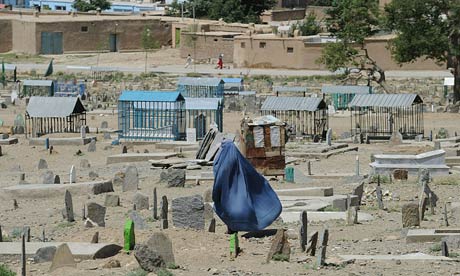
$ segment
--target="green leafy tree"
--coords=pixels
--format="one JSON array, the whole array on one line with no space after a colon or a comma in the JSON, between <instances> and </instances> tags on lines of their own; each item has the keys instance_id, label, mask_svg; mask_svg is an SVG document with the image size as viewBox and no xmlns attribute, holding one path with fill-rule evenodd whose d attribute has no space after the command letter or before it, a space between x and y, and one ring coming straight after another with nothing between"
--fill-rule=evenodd
<instances>
[{"instance_id":1,"label":"green leafy tree","mask_svg":"<svg viewBox=\"0 0 460 276\"><path fill-rule=\"evenodd\" d=\"M147 72L148 52L154 49L156 49L160 48L160 44L159 43L153 36L150 29L146 26L145 26L141 35L141 45L144 50L145 54L145 73L147 73Z\"/></svg>"},{"instance_id":2,"label":"green leafy tree","mask_svg":"<svg viewBox=\"0 0 460 276\"><path fill-rule=\"evenodd\" d=\"M361 78L364 70L368 78L368 86L372 80L382 85L386 91L384 84L385 78L384 72L369 55L365 45L365 41L366 37L373 36L378 30L379 22L379 9L377 0L343 0L334 2L332 8L327 10L328 17L326 23L331 34L337 38L337 42L329 43L323 48L322 55L317 62L325 65L329 70L334 71L341 69L345 69L348 79ZM360 74L350 74L350 68L354 68L353 72Z\"/></svg>"},{"instance_id":3,"label":"green leafy tree","mask_svg":"<svg viewBox=\"0 0 460 276\"><path fill-rule=\"evenodd\" d=\"M414 62L417 58L425 58L432 59L440 63L446 63L448 68L453 72L455 80L454 85L454 102L460 102L460 2L457 0L426 0L422 1L412 0L394 0L389 4L385 6L385 26L396 32L397 36L391 43L390 48L396 61L400 63Z\"/></svg>"},{"instance_id":4,"label":"green leafy tree","mask_svg":"<svg viewBox=\"0 0 460 276\"><path fill-rule=\"evenodd\" d=\"M317 21L317 17L314 13L310 12L302 22L297 24L294 28L300 30L303 36L315 35L321 32L321 28Z\"/></svg>"},{"instance_id":5,"label":"green leafy tree","mask_svg":"<svg viewBox=\"0 0 460 276\"><path fill-rule=\"evenodd\" d=\"M104 10L110 9L111 5L110 1L104 0L91 0L87 1L83 0L75 0L75 1L72 6L72 7L78 11L85 12L93 10L97 10L97 8L101 8L99 9Z\"/></svg>"},{"instance_id":6,"label":"green leafy tree","mask_svg":"<svg viewBox=\"0 0 460 276\"><path fill-rule=\"evenodd\" d=\"M333 2L333 0L312 0L308 1L308 6L332 6Z\"/></svg>"}]
</instances>

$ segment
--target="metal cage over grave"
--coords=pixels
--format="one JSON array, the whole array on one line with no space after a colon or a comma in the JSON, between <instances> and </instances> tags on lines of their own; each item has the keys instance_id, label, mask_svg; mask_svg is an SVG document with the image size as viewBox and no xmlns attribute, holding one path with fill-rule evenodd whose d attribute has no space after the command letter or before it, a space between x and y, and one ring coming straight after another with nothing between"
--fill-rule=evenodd
<instances>
[{"instance_id":1,"label":"metal cage over grave","mask_svg":"<svg viewBox=\"0 0 460 276\"><path fill-rule=\"evenodd\" d=\"M196 128L196 139L203 139L212 124L216 124L219 131L223 132L223 106L221 98L186 98L185 102L185 106L187 117L187 128Z\"/></svg>"},{"instance_id":2,"label":"metal cage over grave","mask_svg":"<svg viewBox=\"0 0 460 276\"><path fill-rule=\"evenodd\" d=\"M179 92L151 91L123 91L118 102L118 118L119 138L129 140L184 140L186 135L185 100Z\"/></svg>"},{"instance_id":3,"label":"metal cage over grave","mask_svg":"<svg viewBox=\"0 0 460 276\"><path fill-rule=\"evenodd\" d=\"M332 103L336 110L343 110L348 108L349 104L352 100L357 94L372 94L372 88L373 87L369 86L344 85L346 86L322 86L321 92L325 95L330 95Z\"/></svg>"},{"instance_id":4,"label":"metal cage over grave","mask_svg":"<svg viewBox=\"0 0 460 276\"><path fill-rule=\"evenodd\" d=\"M222 79L224 82L224 94L227 95L227 92L233 92L244 91L244 82L243 78L222 78Z\"/></svg>"},{"instance_id":5,"label":"metal cage over grave","mask_svg":"<svg viewBox=\"0 0 460 276\"><path fill-rule=\"evenodd\" d=\"M215 98L224 96L224 81L220 78L201 78L181 77L178 81L178 90L184 97L197 98Z\"/></svg>"},{"instance_id":6,"label":"metal cage over grave","mask_svg":"<svg viewBox=\"0 0 460 276\"><path fill-rule=\"evenodd\" d=\"M44 134L53 133L71 132L76 133L80 132L82 126L86 125L86 110L81 101L78 97L31 97L26 109L26 119L25 123L26 135L31 135L33 138Z\"/></svg>"},{"instance_id":7,"label":"metal cage over grave","mask_svg":"<svg viewBox=\"0 0 460 276\"><path fill-rule=\"evenodd\" d=\"M328 120L327 105L321 98L309 97L275 97L271 96L266 99L261 108L261 115L272 115L289 125L296 135L308 136L312 137L316 135L323 137L325 137L328 127Z\"/></svg>"},{"instance_id":8,"label":"metal cage over grave","mask_svg":"<svg viewBox=\"0 0 460 276\"><path fill-rule=\"evenodd\" d=\"M413 138L418 135L424 135L423 110L423 101L420 96L413 94L374 94L372 95L356 95L349 105L351 109L351 131L353 135L361 133L368 136L373 139L379 138L386 139L390 137L394 131L398 131L402 134L403 138Z\"/></svg>"},{"instance_id":9,"label":"metal cage over grave","mask_svg":"<svg viewBox=\"0 0 460 276\"><path fill-rule=\"evenodd\" d=\"M11 81L16 82L17 80L17 66L13 64L6 64L5 62L4 66L5 70L5 76L7 81Z\"/></svg>"},{"instance_id":10,"label":"metal cage over grave","mask_svg":"<svg viewBox=\"0 0 460 276\"><path fill-rule=\"evenodd\" d=\"M28 97L35 96L50 96L50 97L54 95L54 88L55 86L54 81L50 80L24 80L22 83L22 96L30 96Z\"/></svg>"}]
</instances>

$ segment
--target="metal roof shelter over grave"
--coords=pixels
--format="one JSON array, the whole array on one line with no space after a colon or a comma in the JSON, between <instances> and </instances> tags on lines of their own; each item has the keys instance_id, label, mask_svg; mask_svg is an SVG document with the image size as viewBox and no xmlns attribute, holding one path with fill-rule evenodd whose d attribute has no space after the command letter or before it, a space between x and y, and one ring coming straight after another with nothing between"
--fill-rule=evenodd
<instances>
[{"instance_id":1,"label":"metal roof shelter over grave","mask_svg":"<svg viewBox=\"0 0 460 276\"><path fill-rule=\"evenodd\" d=\"M201 98L223 97L224 93L224 81L220 78L198 78L186 77L182 77L178 79L178 90L184 97Z\"/></svg>"},{"instance_id":2,"label":"metal roof shelter over grave","mask_svg":"<svg viewBox=\"0 0 460 276\"><path fill-rule=\"evenodd\" d=\"M26 110L26 134L30 134L33 138L39 135L50 133L69 132L80 132L80 127L86 125L86 110L79 97L30 97Z\"/></svg>"},{"instance_id":3,"label":"metal roof shelter over grave","mask_svg":"<svg viewBox=\"0 0 460 276\"><path fill-rule=\"evenodd\" d=\"M334 107L339 110L347 109L349 104L354 97L359 94L372 94L372 86L344 85L341 86L322 86L321 91L323 94L331 96Z\"/></svg>"},{"instance_id":4,"label":"metal roof shelter over grave","mask_svg":"<svg viewBox=\"0 0 460 276\"><path fill-rule=\"evenodd\" d=\"M261 115L271 115L290 125L296 134L300 134L306 136L313 136L315 135L324 136L328 127L328 121L327 106L323 99L314 97L279 97L269 96L262 105L261 110Z\"/></svg>"},{"instance_id":5,"label":"metal roof shelter over grave","mask_svg":"<svg viewBox=\"0 0 460 276\"><path fill-rule=\"evenodd\" d=\"M196 135L197 139L203 139L212 124L217 124L218 130L222 132L223 130L223 107L222 98L185 98L185 105L187 120L187 128L196 128Z\"/></svg>"},{"instance_id":6,"label":"metal roof shelter over grave","mask_svg":"<svg viewBox=\"0 0 460 276\"><path fill-rule=\"evenodd\" d=\"M418 94L371 94L369 95L356 95L349 105L352 111L351 116L351 128L352 134L360 134L367 135L374 139L378 138L385 139L389 138L394 131L399 131L403 136L403 138L413 138L418 135L424 135L423 114L423 100Z\"/></svg>"}]
</instances>

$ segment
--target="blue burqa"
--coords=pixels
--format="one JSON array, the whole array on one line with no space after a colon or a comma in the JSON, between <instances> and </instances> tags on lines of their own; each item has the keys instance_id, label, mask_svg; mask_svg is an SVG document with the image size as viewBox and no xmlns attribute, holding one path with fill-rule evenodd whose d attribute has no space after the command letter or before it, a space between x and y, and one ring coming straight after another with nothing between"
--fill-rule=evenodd
<instances>
[{"instance_id":1,"label":"blue burqa","mask_svg":"<svg viewBox=\"0 0 460 276\"><path fill-rule=\"evenodd\" d=\"M261 175L254 168L239 151L232 141L224 141L214 161L214 165L213 169L215 178L212 196L214 203L215 212L232 231L255 231L262 230L274 222L279 216L282 210L282 207L277 195L271 187L267 180Z\"/></svg>"}]
</instances>

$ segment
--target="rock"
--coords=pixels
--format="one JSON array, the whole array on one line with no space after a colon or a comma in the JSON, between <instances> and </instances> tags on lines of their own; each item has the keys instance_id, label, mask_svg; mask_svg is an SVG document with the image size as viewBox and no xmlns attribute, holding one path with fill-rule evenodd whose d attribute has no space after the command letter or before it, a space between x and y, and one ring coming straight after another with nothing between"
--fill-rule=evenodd
<instances>
[{"instance_id":1,"label":"rock","mask_svg":"<svg viewBox=\"0 0 460 276\"><path fill-rule=\"evenodd\" d=\"M402 169L397 169L393 171L393 178L396 180L408 180L408 170Z\"/></svg>"},{"instance_id":2,"label":"rock","mask_svg":"<svg viewBox=\"0 0 460 276\"><path fill-rule=\"evenodd\" d=\"M96 172L92 171L90 171L88 175L90 178L94 180L95 179L99 177L99 176Z\"/></svg>"},{"instance_id":3,"label":"rock","mask_svg":"<svg viewBox=\"0 0 460 276\"><path fill-rule=\"evenodd\" d=\"M48 165L46 161L47 160L41 159L40 158L38 165L38 170L44 169L48 169Z\"/></svg>"},{"instance_id":4,"label":"rock","mask_svg":"<svg viewBox=\"0 0 460 276\"><path fill-rule=\"evenodd\" d=\"M165 267L169 264L174 264L175 262L174 256L172 248L172 242L166 234L162 232L155 232L149 239L145 244L136 245L134 254L136 259L139 263L142 268L147 271L154 272L158 270L158 268Z\"/></svg>"},{"instance_id":5,"label":"rock","mask_svg":"<svg viewBox=\"0 0 460 276\"><path fill-rule=\"evenodd\" d=\"M272 244L267 257L267 262L271 261L275 255L281 254L287 257L287 261L289 261L290 257L291 247L287 237L287 235L285 235L285 230L281 229L278 229L276 233L272 242Z\"/></svg>"},{"instance_id":6,"label":"rock","mask_svg":"<svg viewBox=\"0 0 460 276\"><path fill-rule=\"evenodd\" d=\"M214 211L212 205L208 203L205 203L204 206L204 216L206 221L211 219L214 218Z\"/></svg>"},{"instance_id":7,"label":"rock","mask_svg":"<svg viewBox=\"0 0 460 276\"><path fill-rule=\"evenodd\" d=\"M173 225L180 228L191 228L199 230L204 230L205 225L204 214L204 206L202 198L199 194L194 196L184 197L177 198L172 200L172 215Z\"/></svg>"},{"instance_id":8,"label":"rock","mask_svg":"<svg viewBox=\"0 0 460 276\"><path fill-rule=\"evenodd\" d=\"M113 186L111 182L109 181L105 182L95 183L91 188L91 190L92 194L96 195L104 193L114 192Z\"/></svg>"},{"instance_id":9,"label":"rock","mask_svg":"<svg viewBox=\"0 0 460 276\"><path fill-rule=\"evenodd\" d=\"M120 206L120 199L118 195L110 194L106 194L104 206L105 204L105 207L116 207Z\"/></svg>"},{"instance_id":10,"label":"rock","mask_svg":"<svg viewBox=\"0 0 460 276\"><path fill-rule=\"evenodd\" d=\"M132 210L130 211L129 212L129 217L133 222L136 229L140 229L141 230L147 229L148 226L147 225L145 222L145 221L136 211Z\"/></svg>"},{"instance_id":11,"label":"rock","mask_svg":"<svg viewBox=\"0 0 460 276\"><path fill-rule=\"evenodd\" d=\"M45 184L54 184L55 176L54 178L54 173L51 171L46 171L42 176L42 183Z\"/></svg>"},{"instance_id":12,"label":"rock","mask_svg":"<svg viewBox=\"0 0 460 276\"><path fill-rule=\"evenodd\" d=\"M110 260L102 266L104 267L102 268L117 268L121 267L121 265L120 261L119 261L115 259L112 259Z\"/></svg>"},{"instance_id":13,"label":"rock","mask_svg":"<svg viewBox=\"0 0 460 276\"><path fill-rule=\"evenodd\" d=\"M123 192L130 191L137 191L138 189L139 180L138 175L138 171L136 167L134 166L130 166L126 169L125 176L123 181L122 190Z\"/></svg>"},{"instance_id":14,"label":"rock","mask_svg":"<svg viewBox=\"0 0 460 276\"><path fill-rule=\"evenodd\" d=\"M420 226L420 222L419 205L415 203L409 203L402 206L402 220L403 228L413 227L416 226Z\"/></svg>"},{"instance_id":15,"label":"rock","mask_svg":"<svg viewBox=\"0 0 460 276\"><path fill-rule=\"evenodd\" d=\"M361 182L361 183L353 188L352 195L357 195L358 199L358 206L360 206L362 201L362 197L364 192L364 182Z\"/></svg>"},{"instance_id":16,"label":"rock","mask_svg":"<svg viewBox=\"0 0 460 276\"><path fill-rule=\"evenodd\" d=\"M55 175L54 180L54 184L60 184L60 179L59 175Z\"/></svg>"},{"instance_id":17,"label":"rock","mask_svg":"<svg viewBox=\"0 0 460 276\"><path fill-rule=\"evenodd\" d=\"M204 202L213 202L212 197L212 193L213 189L211 188L207 188L209 189L206 189L203 195Z\"/></svg>"},{"instance_id":18,"label":"rock","mask_svg":"<svg viewBox=\"0 0 460 276\"><path fill-rule=\"evenodd\" d=\"M166 171L161 172L160 177L160 181L166 183L168 187L184 187L185 183L186 175L186 171L182 169L176 169L170 168Z\"/></svg>"},{"instance_id":19,"label":"rock","mask_svg":"<svg viewBox=\"0 0 460 276\"><path fill-rule=\"evenodd\" d=\"M134 196L133 200L133 204L136 206L136 210L140 210L149 209L149 197L141 193L137 192Z\"/></svg>"},{"instance_id":20,"label":"rock","mask_svg":"<svg viewBox=\"0 0 460 276\"><path fill-rule=\"evenodd\" d=\"M96 140L93 139L93 141L92 139L88 146L88 152L95 152L96 150Z\"/></svg>"},{"instance_id":21,"label":"rock","mask_svg":"<svg viewBox=\"0 0 460 276\"><path fill-rule=\"evenodd\" d=\"M52 261L56 251L56 246L49 246L47 247L43 247L38 249L35 254L33 258L35 263L39 263L48 262Z\"/></svg>"},{"instance_id":22,"label":"rock","mask_svg":"<svg viewBox=\"0 0 460 276\"><path fill-rule=\"evenodd\" d=\"M98 225L98 226L105 227L105 220L106 208L94 202L91 202L86 205L86 217Z\"/></svg>"},{"instance_id":23,"label":"rock","mask_svg":"<svg viewBox=\"0 0 460 276\"><path fill-rule=\"evenodd\" d=\"M76 263L70 250L67 244L65 243L58 246L55 252L50 269L50 273L57 269L63 267L76 267Z\"/></svg>"},{"instance_id":24,"label":"rock","mask_svg":"<svg viewBox=\"0 0 460 276\"><path fill-rule=\"evenodd\" d=\"M80 162L80 167L84 169L88 168L92 167L91 166L88 160L86 159L81 159Z\"/></svg>"}]
</instances>

